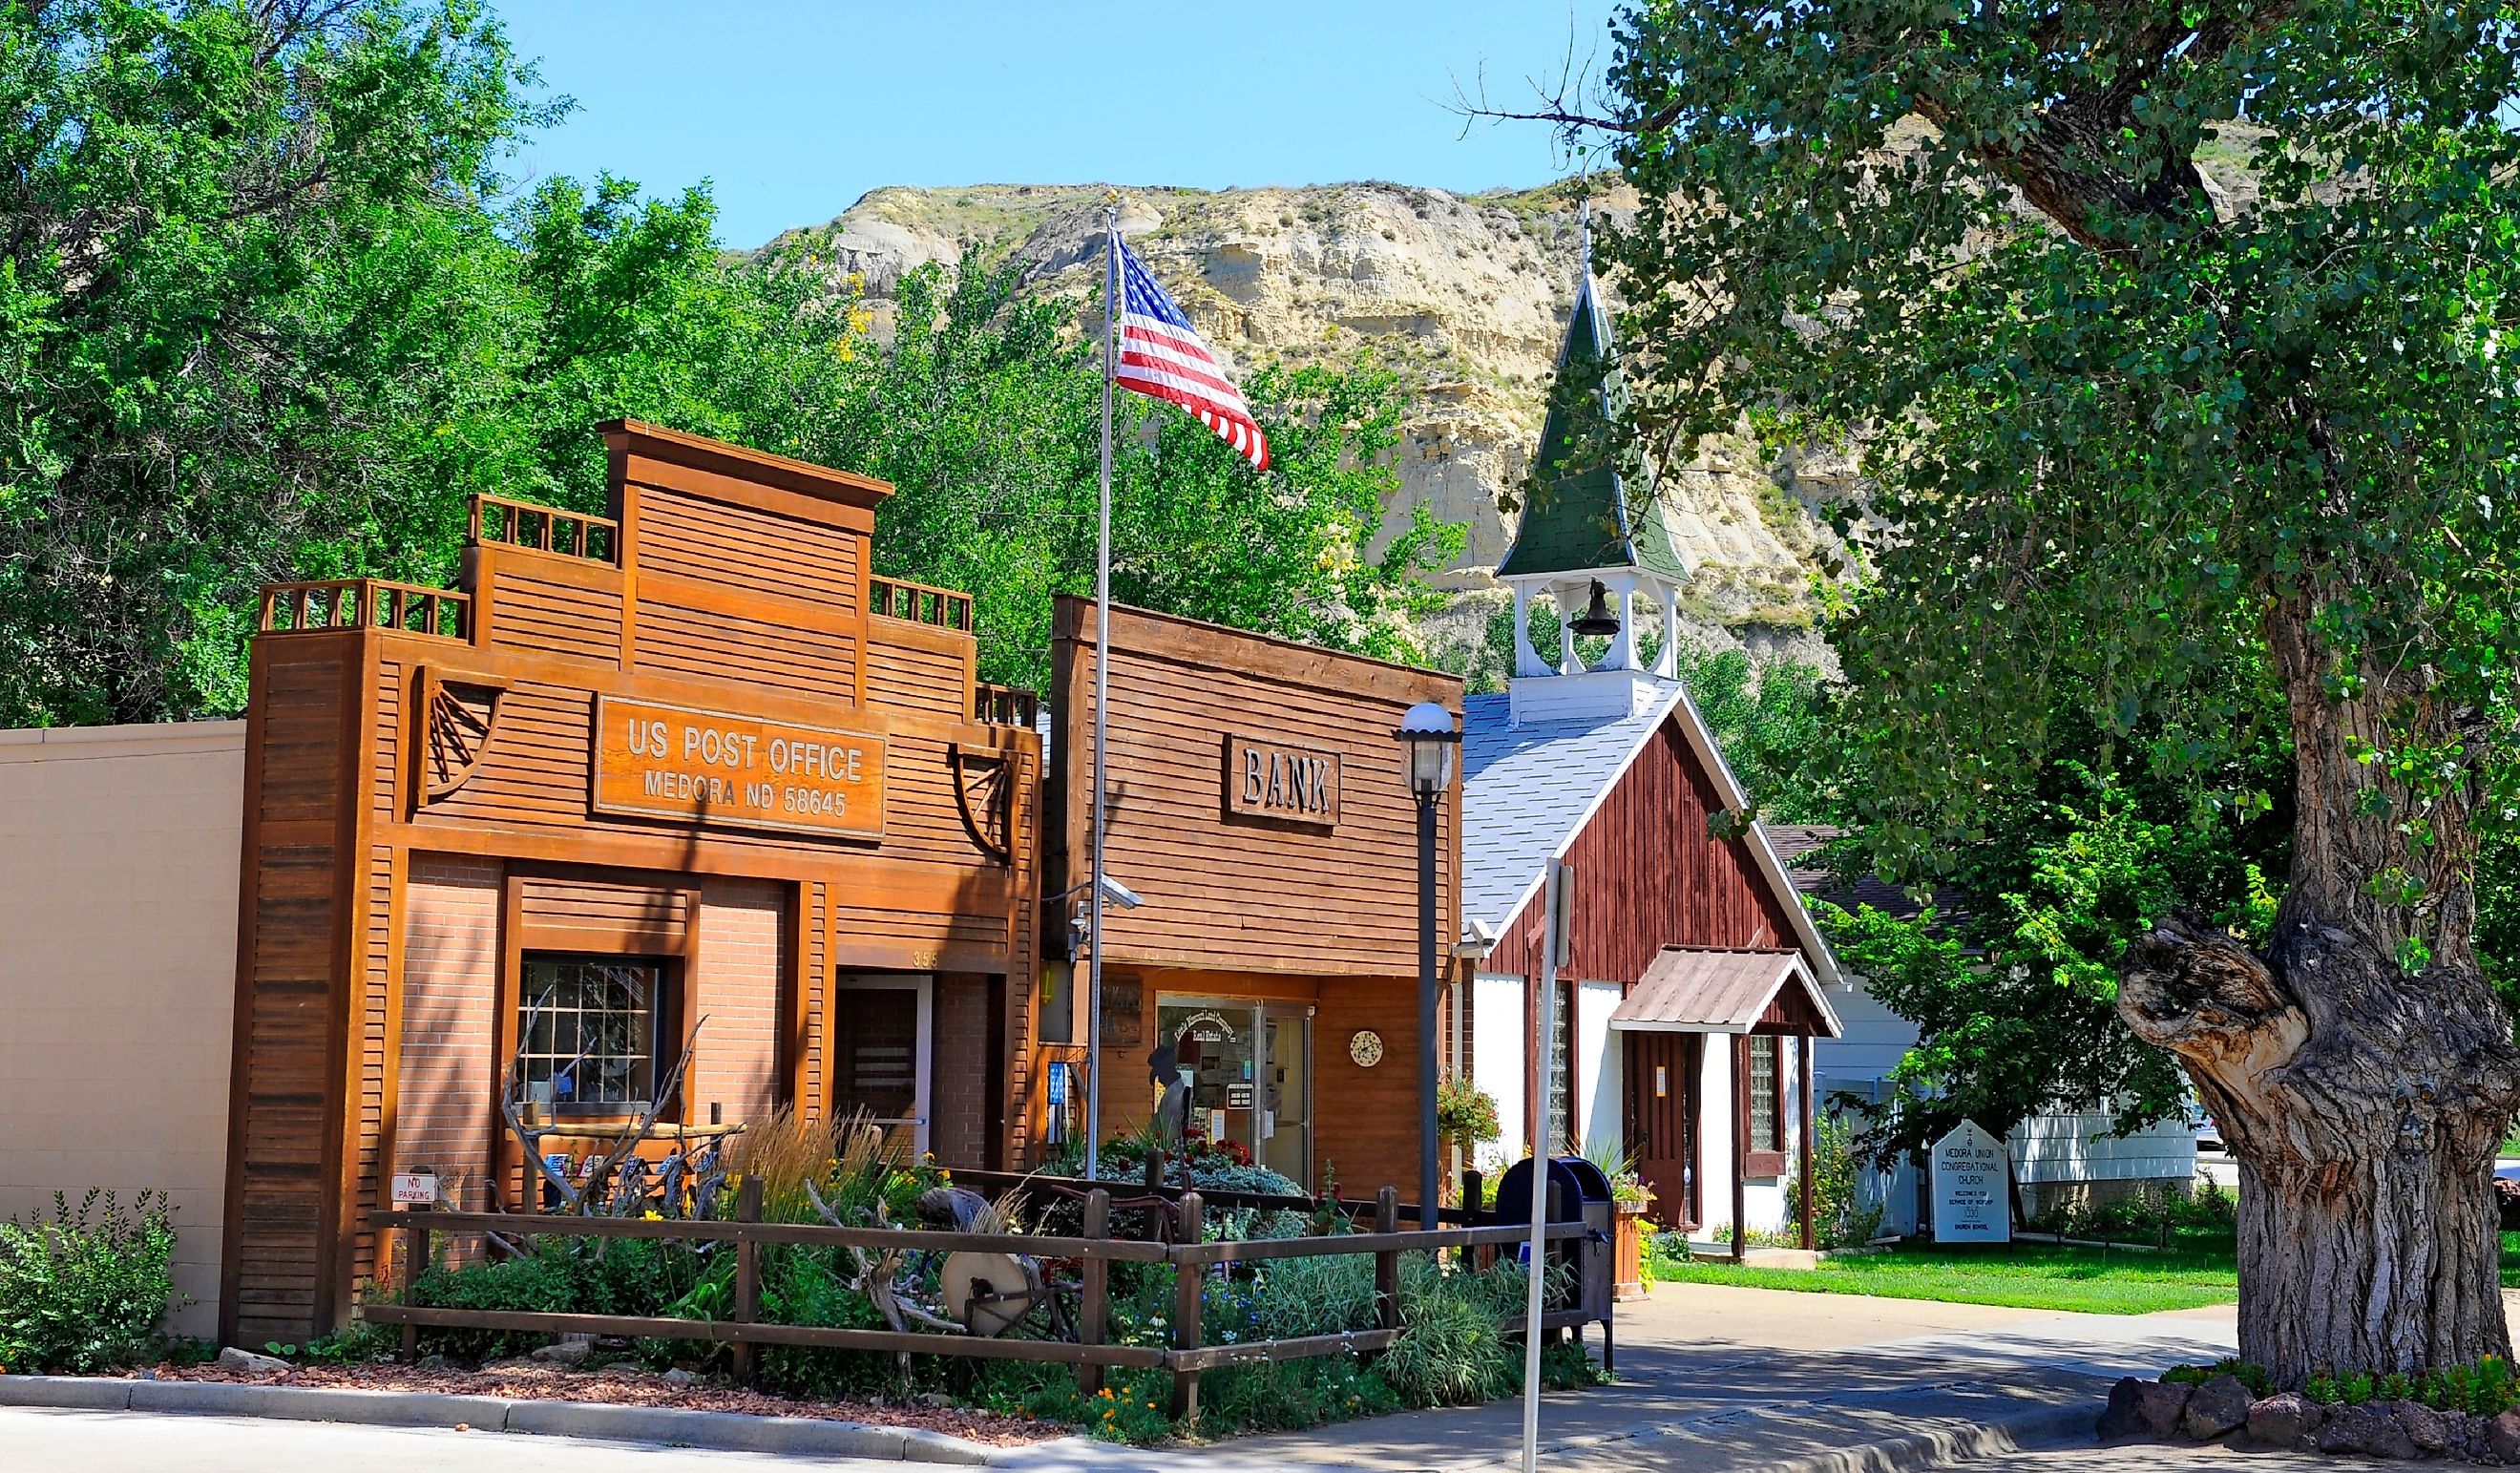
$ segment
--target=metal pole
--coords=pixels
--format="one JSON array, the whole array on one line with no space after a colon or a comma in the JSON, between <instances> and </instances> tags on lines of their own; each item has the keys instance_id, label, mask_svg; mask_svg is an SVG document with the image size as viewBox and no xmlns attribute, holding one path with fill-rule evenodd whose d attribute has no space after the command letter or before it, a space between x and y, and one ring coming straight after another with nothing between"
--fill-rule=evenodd
<instances>
[{"instance_id":1,"label":"metal pole","mask_svg":"<svg viewBox=\"0 0 2520 1473\"><path fill-rule=\"evenodd\" d=\"M1439 1227L1439 1172L1437 1088L1439 1073L1437 1030L1438 982L1436 878L1436 794L1419 793L1418 799L1420 978L1419 983L1419 1067L1421 1086L1420 1116L1420 1227L1431 1231Z\"/></svg>"},{"instance_id":2,"label":"metal pole","mask_svg":"<svg viewBox=\"0 0 2520 1473\"><path fill-rule=\"evenodd\" d=\"M1112 421L1118 282L1116 205L1106 201L1104 212L1106 246L1105 310L1096 598L1096 630L1089 942L1086 1178L1099 1180L1101 1036L1102 985L1106 791L1107 680L1110 589Z\"/></svg>"},{"instance_id":3,"label":"metal pole","mask_svg":"<svg viewBox=\"0 0 2520 1473\"><path fill-rule=\"evenodd\" d=\"M1562 883L1560 863L1552 857L1544 878L1544 930L1535 995L1538 1005L1538 1095L1530 1104L1532 1195L1528 1256L1521 1473L1536 1473L1541 1380L1543 1293L1546 1260L1546 1211L1549 1163L1547 1151L1548 1103L1551 1098L1553 1020Z\"/></svg>"}]
</instances>

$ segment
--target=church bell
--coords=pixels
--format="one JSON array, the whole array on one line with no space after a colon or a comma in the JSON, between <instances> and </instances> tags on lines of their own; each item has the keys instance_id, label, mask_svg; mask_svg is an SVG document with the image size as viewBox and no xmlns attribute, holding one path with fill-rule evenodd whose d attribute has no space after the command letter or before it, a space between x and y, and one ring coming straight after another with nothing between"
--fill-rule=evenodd
<instances>
[{"instance_id":1,"label":"church bell","mask_svg":"<svg viewBox=\"0 0 2520 1473\"><path fill-rule=\"evenodd\" d=\"M1575 635L1583 637L1597 636L1605 638L1615 635L1620 627L1619 621L1606 604L1606 592L1602 583L1596 579L1592 584L1590 606L1570 627Z\"/></svg>"}]
</instances>

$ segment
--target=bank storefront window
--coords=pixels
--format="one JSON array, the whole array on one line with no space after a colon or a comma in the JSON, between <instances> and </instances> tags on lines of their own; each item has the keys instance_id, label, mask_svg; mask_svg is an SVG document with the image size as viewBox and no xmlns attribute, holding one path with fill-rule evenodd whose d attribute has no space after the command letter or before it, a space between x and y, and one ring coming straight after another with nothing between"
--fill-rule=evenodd
<instances>
[{"instance_id":1,"label":"bank storefront window","mask_svg":"<svg viewBox=\"0 0 2520 1473\"><path fill-rule=\"evenodd\" d=\"M615 1114L643 1111L653 1101L667 993L665 964L652 960L533 955L523 958L518 1029L527 1102L547 1102L556 1113Z\"/></svg>"}]
</instances>

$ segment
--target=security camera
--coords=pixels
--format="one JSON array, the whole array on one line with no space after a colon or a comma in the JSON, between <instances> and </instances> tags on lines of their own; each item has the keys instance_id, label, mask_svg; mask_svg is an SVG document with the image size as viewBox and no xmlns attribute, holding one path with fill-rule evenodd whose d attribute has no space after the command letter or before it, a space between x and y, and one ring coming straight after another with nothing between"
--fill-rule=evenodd
<instances>
[{"instance_id":1,"label":"security camera","mask_svg":"<svg viewBox=\"0 0 2520 1473\"><path fill-rule=\"evenodd\" d=\"M1125 910L1134 910L1143 903L1142 897L1106 873L1102 879L1102 895L1105 900Z\"/></svg>"}]
</instances>

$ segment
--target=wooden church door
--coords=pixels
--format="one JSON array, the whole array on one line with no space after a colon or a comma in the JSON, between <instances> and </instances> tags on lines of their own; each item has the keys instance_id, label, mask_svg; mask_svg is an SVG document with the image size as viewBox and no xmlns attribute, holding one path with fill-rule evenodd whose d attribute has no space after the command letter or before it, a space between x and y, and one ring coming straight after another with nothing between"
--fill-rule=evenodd
<instances>
[{"instance_id":1,"label":"wooden church door","mask_svg":"<svg viewBox=\"0 0 2520 1473\"><path fill-rule=\"evenodd\" d=\"M1700 1224L1697 1157L1703 1039L1700 1035L1653 1031L1625 1031L1624 1061L1626 1093L1625 1146L1635 1157L1639 1177L1655 1197L1647 1216L1667 1228Z\"/></svg>"}]
</instances>

